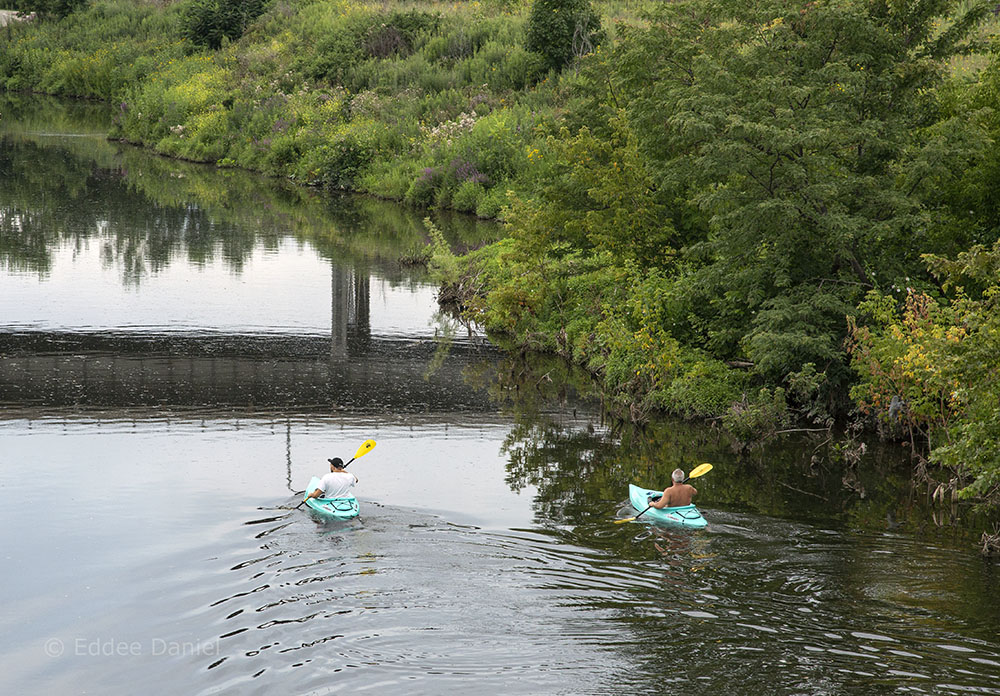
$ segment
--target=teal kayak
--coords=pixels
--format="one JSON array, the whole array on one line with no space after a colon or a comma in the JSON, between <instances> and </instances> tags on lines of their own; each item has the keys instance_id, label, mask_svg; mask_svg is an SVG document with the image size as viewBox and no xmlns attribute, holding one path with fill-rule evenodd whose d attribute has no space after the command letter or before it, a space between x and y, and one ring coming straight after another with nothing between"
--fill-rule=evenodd
<instances>
[{"instance_id":1,"label":"teal kayak","mask_svg":"<svg viewBox=\"0 0 1000 696\"><path fill-rule=\"evenodd\" d=\"M650 503L650 497L661 495L662 491L641 488L630 484L629 489L630 502L637 512L647 511L638 519L646 519L660 523L693 528L704 528L708 523L694 504L677 507L668 507L661 509L651 508L646 510Z\"/></svg>"},{"instance_id":2,"label":"teal kayak","mask_svg":"<svg viewBox=\"0 0 1000 696\"><path fill-rule=\"evenodd\" d=\"M310 498L306 500L306 505L325 519L336 520L343 520L352 519L358 516L360 511L358 500L353 496L338 498ZM305 495L322 486L319 477L313 477L308 484Z\"/></svg>"}]
</instances>

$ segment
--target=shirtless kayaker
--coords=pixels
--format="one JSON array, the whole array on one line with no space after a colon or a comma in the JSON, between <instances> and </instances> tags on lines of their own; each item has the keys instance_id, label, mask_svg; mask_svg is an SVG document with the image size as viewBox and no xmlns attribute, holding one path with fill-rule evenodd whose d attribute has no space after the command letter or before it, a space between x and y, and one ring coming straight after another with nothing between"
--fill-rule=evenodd
<instances>
[{"instance_id":1,"label":"shirtless kayaker","mask_svg":"<svg viewBox=\"0 0 1000 696\"><path fill-rule=\"evenodd\" d=\"M685 506L691 504L693 496L697 494L697 489L690 485L685 483L685 475L682 469L676 469L671 473L672 483L671 487L665 489L659 499L651 502L650 507L657 509L661 509L667 507L676 507Z\"/></svg>"}]
</instances>

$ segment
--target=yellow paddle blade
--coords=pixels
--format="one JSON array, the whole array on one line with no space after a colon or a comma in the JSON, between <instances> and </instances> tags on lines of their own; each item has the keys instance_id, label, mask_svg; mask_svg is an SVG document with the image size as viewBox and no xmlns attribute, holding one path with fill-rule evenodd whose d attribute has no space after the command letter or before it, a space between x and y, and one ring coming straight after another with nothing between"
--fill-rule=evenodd
<instances>
[{"instance_id":1,"label":"yellow paddle blade","mask_svg":"<svg viewBox=\"0 0 1000 696\"><path fill-rule=\"evenodd\" d=\"M616 524L620 524L632 521L636 519L635 515L634 517L630 517L621 519L617 519L613 521Z\"/></svg>"},{"instance_id":2,"label":"yellow paddle blade","mask_svg":"<svg viewBox=\"0 0 1000 696\"><path fill-rule=\"evenodd\" d=\"M713 465L709 463L703 463L691 471L691 472L688 476L689 479L699 477L707 473L713 469Z\"/></svg>"},{"instance_id":3,"label":"yellow paddle blade","mask_svg":"<svg viewBox=\"0 0 1000 696\"><path fill-rule=\"evenodd\" d=\"M374 440L369 439L364 442L357 451L354 457L356 459L368 453L375 447L376 443Z\"/></svg>"}]
</instances>

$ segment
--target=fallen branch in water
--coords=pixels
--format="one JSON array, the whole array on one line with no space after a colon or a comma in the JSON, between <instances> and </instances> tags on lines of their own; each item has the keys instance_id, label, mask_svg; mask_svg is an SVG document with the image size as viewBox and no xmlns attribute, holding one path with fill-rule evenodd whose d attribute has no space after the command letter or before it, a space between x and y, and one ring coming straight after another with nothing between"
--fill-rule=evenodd
<instances>
[{"instance_id":1,"label":"fallen branch in water","mask_svg":"<svg viewBox=\"0 0 1000 696\"><path fill-rule=\"evenodd\" d=\"M986 556L1000 555L1000 527L995 527L992 534L988 532L984 531L981 540L981 553Z\"/></svg>"},{"instance_id":2,"label":"fallen branch in water","mask_svg":"<svg viewBox=\"0 0 1000 696\"><path fill-rule=\"evenodd\" d=\"M828 502L827 498L818 494L802 490L794 487L788 484L783 482L778 482L782 485L788 488L801 494L812 496L820 499L826 502Z\"/></svg>"}]
</instances>

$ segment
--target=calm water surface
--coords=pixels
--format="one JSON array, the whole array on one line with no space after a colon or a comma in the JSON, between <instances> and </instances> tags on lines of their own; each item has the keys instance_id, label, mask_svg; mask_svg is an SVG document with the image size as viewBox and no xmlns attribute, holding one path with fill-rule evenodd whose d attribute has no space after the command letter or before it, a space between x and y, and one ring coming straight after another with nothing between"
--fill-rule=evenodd
<instances>
[{"instance_id":1,"label":"calm water surface","mask_svg":"<svg viewBox=\"0 0 1000 696\"><path fill-rule=\"evenodd\" d=\"M176 163L105 142L101 111L75 105L8 99L0 102L0 552L3 563L0 627L0 685L4 693L38 694L402 693L623 694L680 691L697 694L1000 694L1000 569L922 505L927 494L896 473L893 455L877 450L848 474L828 462L806 469L816 443L800 442L738 458L709 430L678 423L654 424L642 432L610 425L565 368L519 364L437 312L434 287L420 268L398 263L427 243L420 215L374 201L328 198L243 174ZM624 510L626 484L664 482L675 465L689 469L706 460L716 468L697 483L709 529L695 533L613 522ZM352 522L325 524L295 507L299 492L330 456L349 458L367 437L379 445L349 467L359 476L362 516ZM438 222L456 247L477 245L497 232L462 218Z\"/></svg>"}]
</instances>

